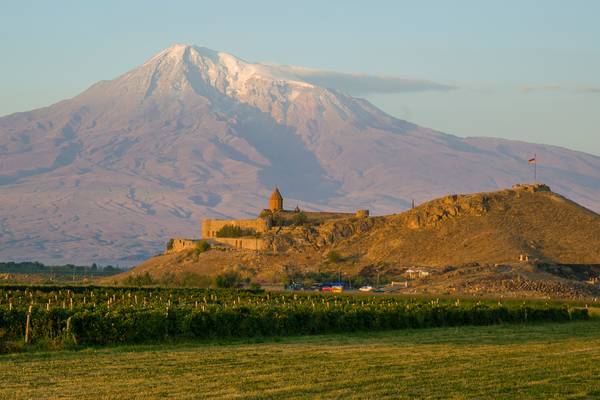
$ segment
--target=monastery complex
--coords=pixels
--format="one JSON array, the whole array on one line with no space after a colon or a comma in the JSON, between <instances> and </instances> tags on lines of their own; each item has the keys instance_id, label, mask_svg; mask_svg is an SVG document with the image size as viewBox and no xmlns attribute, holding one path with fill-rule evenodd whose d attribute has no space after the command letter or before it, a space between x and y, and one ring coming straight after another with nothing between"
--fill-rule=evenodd
<instances>
[{"instance_id":1,"label":"monastery complex","mask_svg":"<svg viewBox=\"0 0 600 400\"><path fill-rule=\"evenodd\" d=\"M261 237L267 234L274 235L291 231L300 225L311 224L319 224L326 220L332 219L369 216L369 210L360 210L354 213L326 212L314 212L302 211L297 207L293 210L284 210L284 198L276 187L268 200L268 208L263 209L255 219L234 219L230 220L216 219L203 219L201 226L201 239L205 240L215 246L259 251L266 250L265 240ZM197 240L176 238L170 240L167 249L167 253L191 249L196 246Z\"/></svg>"}]
</instances>

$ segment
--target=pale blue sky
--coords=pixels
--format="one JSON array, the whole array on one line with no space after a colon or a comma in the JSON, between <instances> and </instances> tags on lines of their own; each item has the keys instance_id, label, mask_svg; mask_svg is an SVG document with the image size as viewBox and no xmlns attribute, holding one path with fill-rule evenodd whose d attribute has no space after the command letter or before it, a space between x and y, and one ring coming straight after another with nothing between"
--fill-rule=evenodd
<instances>
[{"instance_id":1,"label":"pale blue sky","mask_svg":"<svg viewBox=\"0 0 600 400\"><path fill-rule=\"evenodd\" d=\"M600 155L600 1L397 1L201 1L20 1L0 2L0 115L37 108L73 96L100 79L111 79L140 64L157 52L175 43L196 44L231 53L247 60L303 66L336 71L424 79L458 88L450 91L433 90L423 92L375 93L364 96L391 114L425 126L461 136L494 136L559 145Z\"/></svg>"}]
</instances>

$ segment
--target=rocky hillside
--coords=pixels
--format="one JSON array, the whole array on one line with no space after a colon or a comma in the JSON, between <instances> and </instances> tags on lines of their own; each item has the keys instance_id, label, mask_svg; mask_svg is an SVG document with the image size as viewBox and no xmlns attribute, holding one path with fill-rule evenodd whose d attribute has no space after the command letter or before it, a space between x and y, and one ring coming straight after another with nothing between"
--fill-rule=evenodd
<instances>
[{"instance_id":1,"label":"rocky hillside","mask_svg":"<svg viewBox=\"0 0 600 400\"><path fill-rule=\"evenodd\" d=\"M404 213L354 222L348 221L332 222L317 233L317 242L326 244L366 262L384 261L404 266L411 265L437 266L454 265L476 262L483 263L510 263L516 261L521 253L533 260L550 263L600 264L600 215L550 191L545 185L528 185L495 192L448 196L425 203Z\"/></svg>"},{"instance_id":2,"label":"rocky hillside","mask_svg":"<svg viewBox=\"0 0 600 400\"><path fill-rule=\"evenodd\" d=\"M147 273L153 276L192 274L210 276L234 268L262 283L279 283L287 271L342 271L348 276L362 276L373 280L377 271L392 280L403 280L408 269L424 269L430 272L426 280L411 281L408 291L441 293L500 294L572 297L600 295L600 286L591 286L585 282L600 275L600 215L593 212L551 191L545 185L526 185L495 192L448 196L424 203L411 210L396 215L362 218L342 218L314 226L297 227L291 232L264 235L272 250L260 253L238 250L213 250L197 255L193 251L154 257L116 280ZM342 259L338 262L327 261L327 253L337 251ZM520 254L528 256L529 262L518 262Z\"/></svg>"},{"instance_id":3,"label":"rocky hillside","mask_svg":"<svg viewBox=\"0 0 600 400\"><path fill-rule=\"evenodd\" d=\"M537 152L539 176L565 195L594 210L600 210L600 157L557 147L496 139L462 138L437 132L389 116L366 101L308 82L292 68L246 62L232 55L197 46L175 45L157 54L142 65L110 81L99 82L77 96L42 109L0 117L0 259L27 260L83 264L90 262L132 264L160 251L165 241L174 236L197 237L201 218L255 217L274 185L280 186L288 205L311 210L351 211L365 208L378 215L393 213L409 208L412 198L419 202L448 193L493 190L531 179L532 171L526 160Z\"/></svg>"}]
</instances>

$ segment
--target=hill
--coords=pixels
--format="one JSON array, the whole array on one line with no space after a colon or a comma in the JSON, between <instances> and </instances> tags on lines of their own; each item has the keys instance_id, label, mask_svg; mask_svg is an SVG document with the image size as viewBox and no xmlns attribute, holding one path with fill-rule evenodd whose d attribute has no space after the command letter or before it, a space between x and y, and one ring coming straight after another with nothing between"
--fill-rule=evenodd
<instances>
[{"instance_id":1,"label":"hill","mask_svg":"<svg viewBox=\"0 0 600 400\"><path fill-rule=\"evenodd\" d=\"M233 269L252 280L269 284L326 273L374 283L376 277L389 281L410 281L405 291L416 292L502 294L571 297L600 295L600 286L592 280L600 275L600 216L541 185L518 185L513 188L494 192L447 196L424 203L411 210L394 215L362 218L339 218L311 226L297 227L284 233L274 232L263 234L270 251L258 252L234 249L211 250L202 254L186 251L154 257L127 273L118 276L117 281L148 273L158 279L168 276L181 284L183 277L195 274L208 277ZM333 250L339 254L339 261L328 256ZM529 261L519 261L520 256L527 257Z\"/></svg>"},{"instance_id":2,"label":"hill","mask_svg":"<svg viewBox=\"0 0 600 400\"><path fill-rule=\"evenodd\" d=\"M483 263L508 263L516 261L520 254L528 255L531 260L552 263L600 263L600 216L541 185L526 185L496 192L448 196L427 202L409 211L400 214L373 219L373 227L365 230L362 223L355 223L348 226L332 223L333 247L358 255L361 259L375 262L384 260L402 265L444 266L476 262ZM347 236L350 231L360 233Z\"/></svg>"},{"instance_id":3,"label":"hill","mask_svg":"<svg viewBox=\"0 0 600 400\"><path fill-rule=\"evenodd\" d=\"M368 208L377 216L409 208L413 198L418 202L448 193L493 190L530 179L531 169L526 160L537 152L539 176L569 197L596 211L600 210L600 157L558 147L487 138L458 138L391 117L368 102L310 82L294 68L248 62L232 55L197 46L175 45L159 53L140 66L112 80L99 82L76 97L36 110L0 117L0 259L28 260L33 257L45 263L132 264L160 251L166 238L177 235L195 236L200 218L253 217L263 199L276 184L302 209L344 211Z\"/></svg>"}]
</instances>

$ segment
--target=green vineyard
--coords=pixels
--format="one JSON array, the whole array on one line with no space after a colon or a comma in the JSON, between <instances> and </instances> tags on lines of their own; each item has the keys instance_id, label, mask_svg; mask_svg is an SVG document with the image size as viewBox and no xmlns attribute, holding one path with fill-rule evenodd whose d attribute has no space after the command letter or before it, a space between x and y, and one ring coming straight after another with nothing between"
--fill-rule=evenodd
<instances>
[{"instance_id":1,"label":"green vineyard","mask_svg":"<svg viewBox=\"0 0 600 400\"><path fill-rule=\"evenodd\" d=\"M0 342L21 341L26 343L47 342L83 344L140 343L172 339L196 339L319 334L323 333L489 324L579 320L589 318L587 309L555 304L484 301L407 299L400 297L275 293L234 290L110 288L106 287L16 287L0 287Z\"/></svg>"}]
</instances>

